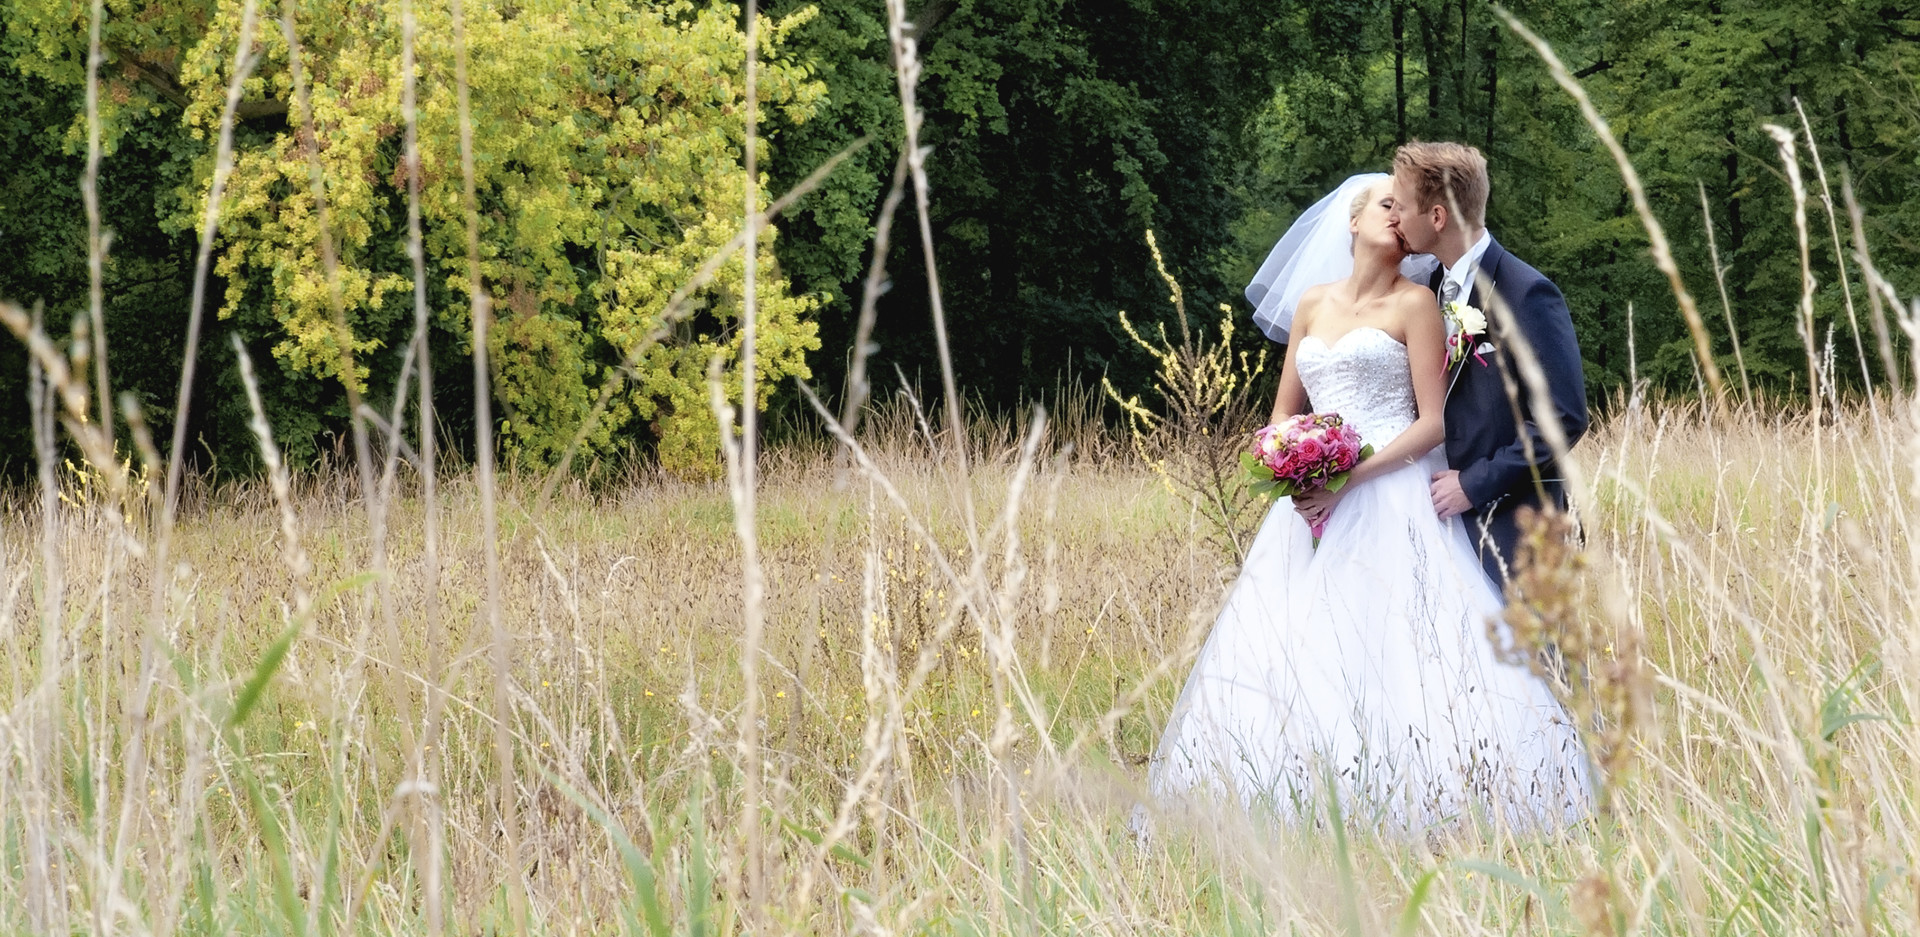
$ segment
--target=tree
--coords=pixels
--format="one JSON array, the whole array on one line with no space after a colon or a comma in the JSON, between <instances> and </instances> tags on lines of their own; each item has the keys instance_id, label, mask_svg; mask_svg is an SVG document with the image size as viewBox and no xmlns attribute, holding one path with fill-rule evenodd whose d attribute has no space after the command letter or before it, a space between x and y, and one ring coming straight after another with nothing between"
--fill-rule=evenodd
<instances>
[{"instance_id":1,"label":"tree","mask_svg":"<svg viewBox=\"0 0 1920 937\"><path fill-rule=\"evenodd\" d=\"M490 335L506 446L525 460L549 463L576 438L602 390L612 390L613 405L584 438L589 449L607 450L623 439L648 443L670 469L713 471L718 429L707 403L706 370L714 356L738 368L741 265L737 258L697 295L692 314L666 319L668 297L740 229L743 199L742 31L730 5L634 0L581 4L552 0L509 3L468 4L483 276L500 318ZM287 381L358 382L364 390L405 342L412 316L404 244L405 168L400 158L400 25L394 5L350 0L307 0L295 13L311 86L313 133L300 130L285 42L270 21L255 40L261 61L250 79L220 234L221 316L251 339L268 341ZM136 114L177 108L179 122L201 141L216 133L242 4L233 0L147 6L128 0L108 5L109 139L116 140ZM420 4L419 82L425 245L436 282L435 337L443 358L468 342L466 256L449 13L442 5ZM8 29L25 70L71 90L83 79L84 9L60 0L12 0L20 15ZM768 251L761 274L759 366L768 383L807 372L805 354L817 346L810 299L787 292ZM823 89L781 50L783 39L807 18L802 12L764 27L761 102L795 125L808 118ZM310 388L290 415L296 445L344 419L337 397L316 400ZM191 181L177 187L169 223L189 229L211 181L211 155L200 152ZM335 271L322 269L320 218L308 179L314 162L322 168L328 231L340 259Z\"/></svg>"},{"instance_id":2,"label":"tree","mask_svg":"<svg viewBox=\"0 0 1920 937\"><path fill-rule=\"evenodd\" d=\"M1171 314L1142 238L1151 226L1193 300L1208 307L1237 298L1239 285L1222 280L1218 260L1235 246L1230 227L1246 210L1247 191L1235 182L1248 160L1247 120L1271 95L1272 79L1297 37L1270 4L1248 0L1134 0L1096 3L1067 0L960 0L924 3L913 12L925 66L922 88L933 198L932 217L953 351L961 385L988 401L1006 405L1072 375L1095 382L1106 372L1125 388L1143 388L1153 364L1126 340L1113 313L1122 308L1147 319ZM823 119L783 132L777 152L830 152L865 132L891 143L899 119L882 24L865 0L819 0L821 18L796 35L796 47L819 59L829 91ZM929 323L925 274L916 237L896 237L889 265L895 281L881 303L878 362L930 380L939 368ZM851 308L865 259L843 249L821 253L812 237L783 243L781 257L789 272L831 295L821 317L826 347L840 349L852 338ZM847 244L864 238L898 152L878 149L823 199L803 204L820 241ZM811 161L787 159L783 172L794 178ZM829 355L820 367L837 377L841 362ZM913 231L909 207L896 230Z\"/></svg>"}]
</instances>

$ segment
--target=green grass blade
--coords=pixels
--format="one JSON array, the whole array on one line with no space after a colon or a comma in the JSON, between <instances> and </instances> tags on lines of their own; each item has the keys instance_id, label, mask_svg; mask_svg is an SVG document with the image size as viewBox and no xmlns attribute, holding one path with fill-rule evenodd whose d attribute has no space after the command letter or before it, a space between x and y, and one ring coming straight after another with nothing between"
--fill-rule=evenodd
<instances>
[{"instance_id":1,"label":"green grass blade","mask_svg":"<svg viewBox=\"0 0 1920 937\"><path fill-rule=\"evenodd\" d=\"M1417 931L1420 921L1420 911L1426 900L1437 875L1438 869L1431 869L1418 879L1408 897L1404 908L1394 931L1395 937L1412 937Z\"/></svg>"},{"instance_id":2,"label":"green grass blade","mask_svg":"<svg viewBox=\"0 0 1920 937\"><path fill-rule=\"evenodd\" d=\"M1475 859L1461 859L1454 864L1463 870L1480 873L1495 880L1529 892L1539 899L1545 912L1550 916L1558 916L1562 910L1559 899L1541 882L1494 862Z\"/></svg>"},{"instance_id":3,"label":"green grass blade","mask_svg":"<svg viewBox=\"0 0 1920 937\"><path fill-rule=\"evenodd\" d=\"M612 816L588 800L570 785L544 768L540 768L541 775L571 800L607 831L624 860L635 895L645 919L646 931L653 937L673 937L660 897L656 876L651 863Z\"/></svg>"},{"instance_id":4,"label":"green grass blade","mask_svg":"<svg viewBox=\"0 0 1920 937\"><path fill-rule=\"evenodd\" d=\"M300 630L300 624L296 622L288 627L267 649L256 666L253 673L235 700L234 706L226 722L226 728L231 729L238 726L254 708L272 677L284 660Z\"/></svg>"}]
</instances>

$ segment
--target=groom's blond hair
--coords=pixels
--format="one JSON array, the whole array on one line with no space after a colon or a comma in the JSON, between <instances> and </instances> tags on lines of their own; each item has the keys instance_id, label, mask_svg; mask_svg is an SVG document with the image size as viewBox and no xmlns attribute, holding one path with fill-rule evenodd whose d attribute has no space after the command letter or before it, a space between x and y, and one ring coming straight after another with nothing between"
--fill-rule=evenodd
<instances>
[{"instance_id":1,"label":"groom's blond hair","mask_svg":"<svg viewBox=\"0 0 1920 937\"><path fill-rule=\"evenodd\" d=\"M1424 212L1436 204L1445 205L1469 230L1482 226L1490 187L1486 159L1478 149L1470 145L1446 142L1424 142L1415 141L1399 146L1392 163L1395 174L1405 171L1412 179L1419 203L1415 210Z\"/></svg>"}]
</instances>

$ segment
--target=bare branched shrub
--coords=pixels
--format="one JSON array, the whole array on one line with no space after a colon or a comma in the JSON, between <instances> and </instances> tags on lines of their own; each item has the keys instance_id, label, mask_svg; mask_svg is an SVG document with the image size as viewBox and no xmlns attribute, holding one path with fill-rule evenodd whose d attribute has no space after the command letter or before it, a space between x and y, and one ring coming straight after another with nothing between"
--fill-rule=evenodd
<instances>
[{"instance_id":1,"label":"bare branched shrub","mask_svg":"<svg viewBox=\"0 0 1920 937\"><path fill-rule=\"evenodd\" d=\"M1232 349L1235 314L1223 303L1216 340L1190 328L1182 287L1167 269L1152 230L1145 235L1158 271L1170 290L1169 299L1178 313L1179 342L1173 342L1162 323L1153 341L1141 335L1123 310L1118 317L1129 337L1158 362L1153 391L1161 400L1157 410L1142 403L1139 395L1124 395L1103 376L1102 387L1123 411L1134 450L1173 493L1183 498L1209 525L1211 538L1243 561L1267 504L1249 493L1240 476L1239 453L1247 447L1247 435L1260 426L1267 412L1259 381L1268 363L1265 349L1254 355Z\"/></svg>"}]
</instances>

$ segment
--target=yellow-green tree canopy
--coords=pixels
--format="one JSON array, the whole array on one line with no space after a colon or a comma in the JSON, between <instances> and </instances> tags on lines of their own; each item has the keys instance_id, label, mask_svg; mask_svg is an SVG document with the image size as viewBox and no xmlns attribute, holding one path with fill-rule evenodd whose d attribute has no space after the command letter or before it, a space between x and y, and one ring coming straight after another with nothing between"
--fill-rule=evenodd
<instances>
[{"instance_id":1,"label":"yellow-green tree canopy","mask_svg":"<svg viewBox=\"0 0 1920 937\"><path fill-rule=\"evenodd\" d=\"M525 460L550 462L573 440L607 381L617 381L612 405L587 436L588 447L604 449L635 423L670 469L711 471L718 430L707 402L706 371L715 355L737 370L743 265L736 255L678 322L663 322L669 299L707 258L739 233L745 201L744 35L732 4L635 0L469 0L465 6L483 277L497 317L490 334L505 445ZM281 366L317 379L364 382L367 367L344 372L310 174L315 156L323 171L328 225L339 259L334 281L359 362L393 342L412 318L410 271L404 252L407 177L402 152L402 19L397 2L290 0L310 92L313 134L303 134L277 6L263 3L219 233L216 270L226 285L220 314L271 332ZM243 9L242 0L107 0L102 99L109 147L130 118L170 101L194 136L210 141L218 132ZM438 329L468 341L467 257L451 15L446 3L419 2L416 46L425 247ZM759 366L767 384L808 372L805 354L818 346L809 297L791 295L764 249L759 252ZM88 5L67 0L15 0L11 34L33 38L32 71L59 84L83 84ZM804 10L761 26L759 101L787 124L807 120L825 88L782 52L786 34L813 14ZM176 195L174 225L196 226L214 166L210 145L197 156L191 183Z\"/></svg>"}]
</instances>

